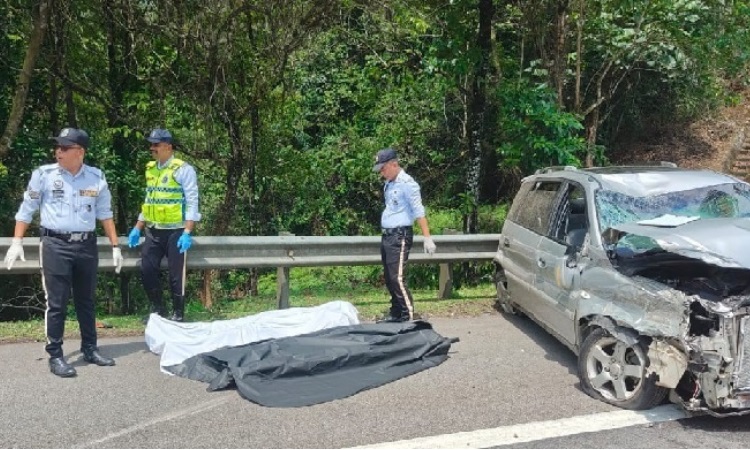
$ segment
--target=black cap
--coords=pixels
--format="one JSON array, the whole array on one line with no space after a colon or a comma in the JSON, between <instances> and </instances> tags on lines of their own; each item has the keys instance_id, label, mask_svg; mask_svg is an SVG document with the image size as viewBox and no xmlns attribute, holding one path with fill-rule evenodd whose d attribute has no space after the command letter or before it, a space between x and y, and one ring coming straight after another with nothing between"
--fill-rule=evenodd
<instances>
[{"instance_id":1,"label":"black cap","mask_svg":"<svg viewBox=\"0 0 750 450\"><path fill-rule=\"evenodd\" d=\"M159 143L163 142L166 143L173 144L173 139L172 135L168 130L164 129L154 129L146 139L149 143Z\"/></svg>"},{"instance_id":2,"label":"black cap","mask_svg":"<svg viewBox=\"0 0 750 450\"><path fill-rule=\"evenodd\" d=\"M397 159L397 155L396 151L392 148L386 148L379 151L378 152L375 158L375 164L373 168L373 172L379 172L384 165L389 161Z\"/></svg>"},{"instance_id":3,"label":"black cap","mask_svg":"<svg viewBox=\"0 0 750 450\"><path fill-rule=\"evenodd\" d=\"M64 146L69 146L78 145L86 149L89 145L89 137L85 130L74 128L63 128L57 137L50 138L58 144Z\"/></svg>"}]
</instances>

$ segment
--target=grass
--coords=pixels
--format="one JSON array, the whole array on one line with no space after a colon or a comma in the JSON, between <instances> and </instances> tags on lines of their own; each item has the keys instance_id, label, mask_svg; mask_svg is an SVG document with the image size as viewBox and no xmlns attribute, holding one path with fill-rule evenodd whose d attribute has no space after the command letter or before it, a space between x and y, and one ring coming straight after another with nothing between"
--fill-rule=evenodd
<instances>
[{"instance_id":1,"label":"grass","mask_svg":"<svg viewBox=\"0 0 750 450\"><path fill-rule=\"evenodd\" d=\"M474 316L494 311L495 287L490 284L483 284L478 286L455 289L451 299L438 299L436 290L411 290L415 300L415 311L427 320L431 317ZM334 300L343 300L351 303L357 308L361 321L371 321L387 312L390 306L389 296L384 289L364 288L335 289L324 292L317 290L292 290L290 297L290 306L295 307L316 306ZM239 299L223 300L210 310L206 310L196 301L189 303L186 313L186 321L209 321L236 318L274 309L278 306L274 294L262 293L257 297ZM0 322L0 343L41 342L45 340L43 319L14 322ZM99 337L133 336L142 335L145 327L142 322L143 315L129 316L113 316L98 314L96 322L110 327L97 329ZM65 338L80 338L77 321L72 317L65 322Z\"/></svg>"}]
</instances>

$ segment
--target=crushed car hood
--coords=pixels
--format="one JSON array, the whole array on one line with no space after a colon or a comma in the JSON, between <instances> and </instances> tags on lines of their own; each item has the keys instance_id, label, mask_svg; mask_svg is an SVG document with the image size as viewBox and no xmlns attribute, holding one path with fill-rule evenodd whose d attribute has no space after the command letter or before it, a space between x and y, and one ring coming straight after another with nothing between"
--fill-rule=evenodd
<instances>
[{"instance_id":1,"label":"crushed car hood","mask_svg":"<svg viewBox=\"0 0 750 450\"><path fill-rule=\"evenodd\" d=\"M720 218L695 220L678 226L663 226L645 225L633 222L616 225L612 229L631 235L641 236L650 239L653 244L651 249L640 247L639 252L645 252L651 250L661 250L694 259L700 260L708 264L721 267L750 269L750 218ZM607 230L604 235L612 234Z\"/></svg>"}]
</instances>

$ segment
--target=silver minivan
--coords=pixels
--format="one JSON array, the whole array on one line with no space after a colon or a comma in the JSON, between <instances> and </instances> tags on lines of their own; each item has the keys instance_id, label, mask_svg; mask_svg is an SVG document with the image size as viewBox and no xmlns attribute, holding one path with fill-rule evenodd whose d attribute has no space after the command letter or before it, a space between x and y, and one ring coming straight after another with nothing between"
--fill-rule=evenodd
<instances>
[{"instance_id":1,"label":"silver minivan","mask_svg":"<svg viewBox=\"0 0 750 450\"><path fill-rule=\"evenodd\" d=\"M648 409L668 399L690 411L703 411L719 416L750 414L750 185L731 176L711 171L680 169L669 163L660 166L592 168L556 167L544 169L524 179L505 220L495 261L498 303L504 312L529 316L578 355L578 372L584 392L612 405L630 409Z\"/></svg>"}]
</instances>

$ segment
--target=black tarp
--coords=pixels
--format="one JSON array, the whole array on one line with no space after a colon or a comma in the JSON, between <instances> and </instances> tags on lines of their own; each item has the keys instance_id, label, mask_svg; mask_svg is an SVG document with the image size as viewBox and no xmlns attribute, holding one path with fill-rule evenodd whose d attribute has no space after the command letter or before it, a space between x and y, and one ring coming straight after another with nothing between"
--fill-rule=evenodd
<instances>
[{"instance_id":1,"label":"black tarp","mask_svg":"<svg viewBox=\"0 0 750 450\"><path fill-rule=\"evenodd\" d=\"M376 387L438 365L445 361L452 342L458 340L443 337L434 331L430 323L423 321L398 323L363 324L331 328L308 334L267 340L238 346L226 347L194 356L177 365L166 367L172 374L209 383L208 391L235 387L243 398L265 406L284 407L307 406L350 396L358 392Z\"/></svg>"}]
</instances>

